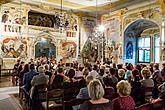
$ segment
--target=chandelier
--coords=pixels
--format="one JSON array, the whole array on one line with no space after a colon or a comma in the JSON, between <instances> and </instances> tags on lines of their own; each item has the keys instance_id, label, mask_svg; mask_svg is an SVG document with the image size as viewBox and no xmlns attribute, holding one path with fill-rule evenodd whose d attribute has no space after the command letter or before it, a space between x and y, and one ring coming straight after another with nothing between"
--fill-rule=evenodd
<instances>
[{"instance_id":1,"label":"chandelier","mask_svg":"<svg viewBox=\"0 0 165 110\"><path fill-rule=\"evenodd\" d=\"M61 0L61 6L59 20L60 20L59 27L61 33L65 30L67 30L68 25L69 27L69 22L66 18L65 20L65 13L63 11L63 0Z\"/></svg>"}]
</instances>

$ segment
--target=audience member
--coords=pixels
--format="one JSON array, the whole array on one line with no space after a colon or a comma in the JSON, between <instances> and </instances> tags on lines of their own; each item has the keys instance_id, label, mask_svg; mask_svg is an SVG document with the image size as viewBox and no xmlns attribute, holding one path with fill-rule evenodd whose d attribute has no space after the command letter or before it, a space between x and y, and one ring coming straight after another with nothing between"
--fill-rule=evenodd
<instances>
[{"instance_id":1,"label":"audience member","mask_svg":"<svg viewBox=\"0 0 165 110\"><path fill-rule=\"evenodd\" d=\"M94 80L90 82L88 86L88 90L89 96L91 99L91 100L86 101L80 106L80 110L112 110L111 101L110 101L107 99L103 98L104 94L104 89L100 81L98 80Z\"/></svg>"},{"instance_id":2,"label":"audience member","mask_svg":"<svg viewBox=\"0 0 165 110\"><path fill-rule=\"evenodd\" d=\"M119 97L115 99L114 98L112 102L113 110L130 110L135 108L135 103L133 99L130 95L131 91L131 86L129 82L128 81L120 80L122 81L118 82L117 87L117 91L119 95Z\"/></svg>"}]
</instances>

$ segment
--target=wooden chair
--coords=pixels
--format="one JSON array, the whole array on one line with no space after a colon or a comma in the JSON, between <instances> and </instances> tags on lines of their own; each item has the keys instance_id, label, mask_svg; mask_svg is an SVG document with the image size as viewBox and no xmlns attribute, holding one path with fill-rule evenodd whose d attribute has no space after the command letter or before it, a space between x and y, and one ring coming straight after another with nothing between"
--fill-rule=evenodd
<instances>
[{"instance_id":1,"label":"wooden chair","mask_svg":"<svg viewBox=\"0 0 165 110\"><path fill-rule=\"evenodd\" d=\"M32 100L29 93L26 91L24 87L20 87L21 92L22 90L22 95L21 99L23 100L23 98L25 98L24 102L25 100L25 106L26 106L28 110L32 110Z\"/></svg>"},{"instance_id":2,"label":"wooden chair","mask_svg":"<svg viewBox=\"0 0 165 110\"><path fill-rule=\"evenodd\" d=\"M68 100L75 98L76 98L76 97L78 94L80 90L80 88L78 87L70 87L72 88L64 89L64 99L65 101Z\"/></svg>"},{"instance_id":3,"label":"wooden chair","mask_svg":"<svg viewBox=\"0 0 165 110\"><path fill-rule=\"evenodd\" d=\"M146 87L144 88L145 92L145 98L146 102L150 102L149 101L152 97L153 94L152 93L154 88L152 87Z\"/></svg>"},{"instance_id":4,"label":"wooden chair","mask_svg":"<svg viewBox=\"0 0 165 110\"><path fill-rule=\"evenodd\" d=\"M64 101L64 103L63 110L73 110L72 107L73 106L79 105L85 103L83 102L90 99L79 99L73 98L75 99L72 99L68 101Z\"/></svg>"},{"instance_id":5,"label":"wooden chair","mask_svg":"<svg viewBox=\"0 0 165 110\"><path fill-rule=\"evenodd\" d=\"M44 102L42 102L42 108L45 110L52 110L53 109L58 110L62 110L63 108L63 90L61 89L52 89L54 90L47 91L46 96L46 101Z\"/></svg>"},{"instance_id":6,"label":"wooden chair","mask_svg":"<svg viewBox=\"0 0 165 110\"><path fill-rule=\"evenodd\" d=\"M147 103L145 104L144 104L136 108L135 110L152 110L153 105L151 103Z\"/></svg>"},{"instance_id":7,"label":"wooden chair","mask_svg":"<svg viewBox=\"0 0 165 110\"><path fill-rule=\"evenodd\" d=\"M151 110L165 110L165 100L160 100L153 103L153 109Z\"/></svg>"},{"instance_id":8,"label":"wooden chair","mask_svg":"<svg viewBox=\"0 0 165 110\"><path fill-rule=\"evenodd\" d=\"M105 88L105 93L104 98L106 98L112 100L114 99L115 91L113 87L108 87L110 88Z\"/></svg>"},{"instance_id":9,"label":"wooden chair","mask_svg":"<svg viewBox=\"0 0 165 110\"><path fill-rule=\"evenodd\" d=\"M42 85L38 85L34 86L32 90L30 91L32 92L30 96L31 96L32 100L32 107L34 110L38 109L36 110L41 109L40 106L42 102L46 101L46 99L47 85L45 84L40 84Z\"/></svg>"}]
</instances>

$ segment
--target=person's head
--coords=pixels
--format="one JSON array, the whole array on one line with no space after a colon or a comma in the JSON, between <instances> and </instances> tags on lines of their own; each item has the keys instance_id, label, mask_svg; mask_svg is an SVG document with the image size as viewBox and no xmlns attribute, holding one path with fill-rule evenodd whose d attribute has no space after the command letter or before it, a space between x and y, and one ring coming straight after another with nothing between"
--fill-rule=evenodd
<instances>
[{"instance_id":1,"label":"person's head","mask_svg":"<svg viewBox=\"0 0 165 110\"><path fill-rule=\"evenodd\" d=\"M105 70L105 65L101 65L100 68L101 69Z\"/></svg>"},{"instance_id":2,"label":"person's head","mask_svg":"<svg viewBox=\"0 0 165 110\"><path fill-rule=\"evenodd\" d=\"M104 74L104 69L100 69L99 74L101 76L105 75Z\"/></svg>"},{"instance_id":3,"label":"person's head","mask_svg":"<svg viewBox=\"0 0 165 110\"><path fill-rule=\"evenodd\" d=\"M45 70L44 66L39 66L38 71L40 73L44 73L45 71Z\"/></svg>"},{"instance_id":4,"label":"person's head","mask_svg":"<svg viewBox=\"0 0 165 110\"><path fill-rule=\"evenodd\" d=\"M85 79L87 85L94 79L93 76L87 76Z\"/></svg>"},{"instance_id":5,"label":"person's head","mask_svg":"<svg viewBox=\"0 0 165 110\"><path fill-rule=\"evenodd\" d=\"M73 69L69 69L68 73L68 77L71 78L73 78L75 75L75 70Z\"/></svg>"},{"instance_id":6,"label":"person's head","mask_svg":"<svg viewBox=\"0 0 165 110\"><path fill-rule=\"evenodd\" d=\"M124 69L119 69L118 71L118 75L121 79L122 78L124 77L125 71Z\"/></svg>"},{"instance_id":7,"label":"person's head","mask_svg":"<svg viewBox=\"0 0 165 110\"><path fill-rule=\"evenodd\" d=\"M126 67L127 70L131 70L131 65L129 63Z\"/></svg>"},{"instance_id":8,"label":"person's head","mask_svg":"<svg viewBox=\"0 0 165 110\"><path fill-rule=\"evenodd\" d=\"M84 68L82 72L83 74L83 75L87 76L89 74L89 70L86 68Z\"/></svg>"},{"instance_id":9,"label":"person's head","mask_svg":"<svg viewBox=\"0 0 165 110\"><path fill-rule=\"evenodd\" d=\"M113 68L116 68L116 63L114 63L112 64Z\"/></svg>"},{"instance_id":10,"label":"person's head","mask_svg":"<svg viewBox=\"0 0 165 110\"><path fill-rule=\"evenodd\" d=\"M24 67L24 71L29 71L29 64L25 64Z\"/></svg>"},{"instance_id":11,"label":"person's head","mask_svg":"<svg viewBox=\"0 0 165 110\"><path fill-rule=\"evenodd\" d=\"M141 73L143 78L148 79L149 78L151 74L150 70L146 67L142 69Z\"/></svg>"},{"instance_id":12,"label":"person's head","mask_svg":"<svg viewBox=\"0 0 165 110\"><path fill-rule=\"evenodd\" d=\"M116 70L114 68L110 68L110 73L111 75L115 75L116 74Z\"/></svg>"},{"instance_id":13,"label":"person's head","mask_svg":"<svg viewBox=\"0 0 165 110\"><path fill-rule=\"evenodd\" d=\"M107 78L103 78L104 85L107 87L112 86L113 86L113 82L110 78L106 77Z\"/></svg>"},{"instance_id":14,"label":"person's head","mask_svg":"<svg viewBox=\"0 0 165 110\"><path fill-rule=\"evenodd\" d=\"M159 64L154 64L153 69L155 70L153 71L158 70L159 70Z\"/></svg>"},{"instance_id":15,"label":"person's head","mask_svg":"<svg viewBox=\"0 0 165 110\"><path fill-rule=\"evenodd\" d=\"M129 96L131 92L131 86L129 82L124 80L120 80L122 81L118 82L116 88L117 86L117 91L120 96Z\"/></svg>"},{"instance_id":16,"label":"person's head","mask_svg":"<svg viewBox=\"0 0 165 110\"><path fill-rule=\"evenodd\" d=\"M110 68L105 68L105 73L108 74L109 74L110 70L109 72Z\"/></svg>"},{"instance_id":17,"label":"person's head","mask_svg":"<svg viewBox=\"0 0 165 110\"><path fill-rule=\"evenodd\" d=\"M65 65L66 67L70 67L70 63L66 63Z\"/></svg>"},{"instance_id":18,"label":"person's head","mask_svg":"<svg viewBox=\"0 0 165 110\"><path fill-rule=\"evenodd\" d=\"M117 67L117 69L122 69L123 67L123 65L122 64L118 64Z\"/></svg>"},{"instance_id":19,"label":"person's head","mask_svg":"<svg viewBox=\"0 0 165 110\"><path fill-rule=\"evenodd\" d=\"M93 100L97 100L103 97L105 92L104 93L104 89L100 81L96 79L92 80L88 85L88 89L89 97Z\"/></svg>"},{"instance_id":20,"label":"person's head","mask_svg":"<svg viewBox=\"0 0 165 110\"><path fill-rule=\"evenodd\" d=\"M139 70L135 69L133 69L132 72L132 77L135 78L137 76L139 76Z\"/></svg>"},{"instance_id":21,"label":"person's head","mask_svg":"<svg viewBox=\"0 0 165 110\"><path fill-rule=\"evenodd\" d=\"M30 64L30 70L34 70L35 69L35 65L34 64Z\"/></svg>"},{"instance_id":22,"label":"person's head","mask_svg":"<svg viewBox=\"0 0 165 110\"><path fill-rule=\"evenodd\" d=\"M19 59L18 58L17 63L20 63L22 61Z\"/></svg>"},{"instance_id":23,"label":"person's head","mask_svg":"<svg viewBox=\"0 0 165 110\"><path fill-rule=\"evenodd\" d=\"M45 66L45 70L49 70L49 65L47 63Z\"/></svg>"},{"instance_id":24,"label":"person's head","mask_svg":"<svg viewBox=\"0 0 165 110\"><path fill-rule=\"evenodd\" d=\"M79 71L83 71L84 67L80 65L79 65L78 69Z\"/></svg>"},{"instance_id":25,"label":"person's head","mask_svg":"<svg viewBox=\"0 0 165 110\"><path fill-rule=\"evenodd\" d=\"M64 73L64 69L61 67L58 68L58 73Z\"/></svg>"},{"instance_id":26,"label":"person's head","mask_svg":"<svg viewBox=\"0 0 165 110\"><path fill-rule=\"evenodd\" d=\"M26 63L22 61L21 60L21 65L24 65Z\"/></svg>"},{"instance_id":27,"label":"person's head","mask_svg":"<svg viewBox=\"0 0 165 110\"><path fill-rule=\"evenodd\" d=\"M98 68L98 66L97 65L93 65L93 70L97 70Z\"/></svg>"},{"instance_id":28,"label":"person's head","mask_svg":"<svg viewBox=\"0 0 165 110\"><path fill-rule=\"evenodd\" d=\"M162 64L163 68L165 68L165 63Z\"/></svg>"}]
</instances>

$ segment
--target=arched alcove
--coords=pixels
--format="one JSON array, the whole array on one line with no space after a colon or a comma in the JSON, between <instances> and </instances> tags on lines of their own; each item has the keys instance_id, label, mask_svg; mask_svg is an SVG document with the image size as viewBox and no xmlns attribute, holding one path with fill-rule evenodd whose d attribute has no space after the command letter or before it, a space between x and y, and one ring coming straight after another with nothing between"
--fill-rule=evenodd
<instances>
[{"instance_id":1,"label":"arched alcove","mask_svg":"<svg viewBox=\"0 0 165 110\"><path fill-rule=\"evenodd\" d=\"M51 57L56 57L56 40L55 36L48 31L43 31L41 34L40 32L36 38L35 37L34 44L35 48L34 49L35 53L34 51L35 57L38 57L42 56Z\"/></svg>"},{"instance_id":2,"label":"arched alcove","mask_svg":"<svg viewBox=\"0 0 165 110\"><path fill-rule=\"evenodd\" d=\"M144 19L140 19L138 20L137 20L133 22L129 25L128 26L125 30L124 33L124 61L125 63L128 62L133 64L138 63L139 63L138 56L139 56L138 45L138 39L143 36L140 35L146 30L150 29L153 30L151 29L155 30L153 29L159 29L159 26L154 22L150 20ZM133 49L131 49L131 51L132 52L128 52L127 50L129 50L130 51L130 49L128 49L128 45L128 44L132 44ZM151 41L150 44L152 44ZM129 54L129 58L128 55L128 54ZM149 32L148 34L150 34ZM130 54L128 53L130 53L132 54ZM150 54L152 54L151 52ZM133 56L130 56L131 55Z\"/></svg>"}]
</instances>

